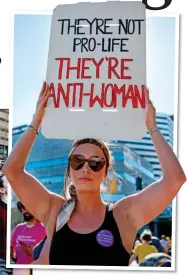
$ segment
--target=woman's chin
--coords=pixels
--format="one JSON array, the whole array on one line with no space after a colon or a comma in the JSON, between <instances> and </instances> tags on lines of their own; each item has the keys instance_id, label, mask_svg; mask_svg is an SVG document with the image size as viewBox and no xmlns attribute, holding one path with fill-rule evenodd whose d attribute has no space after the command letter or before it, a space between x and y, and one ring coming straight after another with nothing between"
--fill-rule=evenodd
<instances>
[{"instance_id":1,"label":"woman's chin","mask_svg":"<svg viewBox=\"0 0 187 275\"><path fill-rule=\"evenodd\" d=\"M99 188L93 185L93 183L91 184L88 183L88 184L83 183L78 186L80 187L76 187L76 191L78 192L82 192L80 193L85 192L100 192L100 186Z\"/></svg>"}]
</instances>

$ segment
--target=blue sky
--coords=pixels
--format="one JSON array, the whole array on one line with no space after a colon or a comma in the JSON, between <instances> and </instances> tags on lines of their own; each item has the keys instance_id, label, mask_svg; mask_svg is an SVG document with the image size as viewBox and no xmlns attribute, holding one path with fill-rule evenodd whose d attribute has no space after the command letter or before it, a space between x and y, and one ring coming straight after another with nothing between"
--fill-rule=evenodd
<instances>
[{"instance_id":1,"label":"blue sky","mask_svg":"<svg viewBox=\"0 0 187 275\"><path fill-rule=\"evenodd\" d=\"M14 77L13 100L13 127L30 123L34 112L36 103L41 87L42 83L45 78L47 62L49 38L50 34L51 15L15 15L14 28ZM175 53L175 18L163 17L152 17L148 16L147 21L147 85L150 89L151 93L151 98L158 112L173 114L174 106Z\"/></svg>"}]
</instances>

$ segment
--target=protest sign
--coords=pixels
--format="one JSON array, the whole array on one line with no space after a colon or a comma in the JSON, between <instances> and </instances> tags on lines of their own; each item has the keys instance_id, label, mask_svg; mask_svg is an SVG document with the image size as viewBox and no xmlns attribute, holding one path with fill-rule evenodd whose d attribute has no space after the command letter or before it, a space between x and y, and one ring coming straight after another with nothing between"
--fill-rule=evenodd
<instances>
[{"instance_id":1,"label":"protest sign","mask_svg":"<svg viewBox=\"0 0 187 275\"><path fill-rule=\"evenodd\" d=\"M47 103L46 110L41 130L43 135L48 138L63 138L72 139L88 137L110 140L129 139L139 139L146 135L145 116L145 92L146 74L145 5L140 2L116 2L92 3L82 3L66 5L60 5L55 8L53 14L52 19L46 79L50 87L50 95Z\"/></svg>"}]
</instances>

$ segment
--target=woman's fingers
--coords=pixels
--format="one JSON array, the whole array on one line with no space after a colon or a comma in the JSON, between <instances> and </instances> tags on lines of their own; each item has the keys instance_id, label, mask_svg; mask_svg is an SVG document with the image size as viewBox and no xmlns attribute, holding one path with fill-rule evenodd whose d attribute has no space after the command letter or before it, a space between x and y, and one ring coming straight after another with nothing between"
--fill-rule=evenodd
<instances>
[{"instance_id":1,"label":"woman's fingers","mask_svg":"<svg viewBox=\"0 0 187 275\"><path fill-rule=\"evenodd\" d=\"M146 86L145 93L145 98L146 106L148 104L149 100L149 90Z\"/></svg>"},{"instance_id":2,"label":"woman's fingers","mask_svg":"<svg viewBox=\"0 0 187 275\"><path fill-rule=\"evenodd\" d=\"M146 88L145 93L145 99L146 105L151 104L153 104L151 100L150 99L149 94L149 90L150 89Z\"/></svg>"},{"instance_id":3,"label":"woman's fingers","mask_svg":"<svg viewBox=\"0 0 187 275\"><path fill-rule=\"evenodd\" d=\"M44 91L41 97L41 99L42 101L44 97L45 97L49 90L49 85L47 83Z\"/></svg>"},{"instance_id":4,"label":"woman's fingers","mask_svg":"<svg viewBox=\"0 0 187 275\"><path fill-rule=\"evenodd\" d=\"M49 86L48 88L45 92L42 98L42 103L41 101L42 105L45 105L48 99L50 92Z\"/></svg>"},{"instance_id":5,"label":"woman's fingers","mask_svg":"<svg viewBox=\"0 0 187 275\"><path fill-rule=\"evenodd\" d=\"M46 89L46 85L47 87L46 81L44 81L43 84L41 91L39 95L39 98L41 98L41 97L45 91Z\"/></svg>"},{"instance_id":6,"label":"woman's fingers","mask_svg":"<svg viewBox=\"0 0 187 275\"><path fill-rule=\"evenodd\" d=\"M40 103L38 104L43 103L43 99L44 99L49 90L49 86L47 83L45 86L45 89L40 97L38 103Z\"/></svg>"}]
</instances>

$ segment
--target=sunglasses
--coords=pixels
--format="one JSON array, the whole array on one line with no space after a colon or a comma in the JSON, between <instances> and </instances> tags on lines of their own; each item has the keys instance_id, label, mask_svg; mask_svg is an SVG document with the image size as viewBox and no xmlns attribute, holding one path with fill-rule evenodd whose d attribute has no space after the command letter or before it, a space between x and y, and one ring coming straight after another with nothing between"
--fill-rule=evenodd
<instances>
[{"instance_id":1,"label":"sunglasses","mask_svg":"<svg viewBox=\"0 0 187 275\"><path fill-rule=\"evenodd\" d=\"M105 165L106 162L104 158L97 156L93 156L88 159L86 159L81 155L71 155L69 159L69 164L72 169L78 171L76 170L81 170L79 169L83 168L84 164L87 162L91 170L95 172L99 172Z\"/></svg>"}]
</instances>

